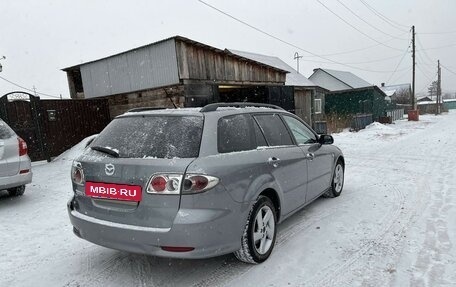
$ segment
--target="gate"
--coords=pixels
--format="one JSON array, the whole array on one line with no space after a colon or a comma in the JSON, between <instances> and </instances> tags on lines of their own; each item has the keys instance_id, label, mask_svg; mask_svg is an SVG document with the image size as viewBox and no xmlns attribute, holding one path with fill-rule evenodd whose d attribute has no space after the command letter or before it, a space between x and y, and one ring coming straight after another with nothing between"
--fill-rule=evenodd
<instances>
[{"instance_id":1,"label":"gate","mask_svg":"<svg viewBox=\"0 0 456 287\"><path fill-rule=\"evenodd\" d=\"M19 136L25 140L28 146L29 155L32 160L37 160L44 159L51 160L45 149L45 142L40 119L40 98L26 92L15 91L6 94L0 98L0 116Z\"/></svg>"},{"instance_id":2,"label":"gate","mask_svg":"<svg viewBox=\"0 0 456 287\"><path fill-rule=\"evenodd\" d=\"M86 137L100 132L110 121L109 107L108 100L103 98L87 99L41 100L40 98L25 92L11 92L0 98L0 117L22 138L27 142L30 158L34 161L45 159L49 161L51 158L59 155L79 142Z\"/></svg>"}]
</instances>

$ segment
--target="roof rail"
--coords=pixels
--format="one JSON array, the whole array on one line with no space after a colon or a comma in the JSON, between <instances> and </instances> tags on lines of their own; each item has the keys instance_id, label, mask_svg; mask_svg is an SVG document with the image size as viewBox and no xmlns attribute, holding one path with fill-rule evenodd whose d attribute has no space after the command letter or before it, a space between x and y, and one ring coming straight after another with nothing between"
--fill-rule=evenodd
<instances>
[{"instance_id":1,"label":"roof rail","mask_svg":"<svg viewBox=\"0 0 456 287\"><path fill-rule=\"evenodd\" d=\"M231 103L215 103L209 104L201 108L200 112L210 112L215 111L220 107L234 107L238 108L255 107L271 108L274 109L282 110L284 109L276 105L259 103L243 102L233 102Z\"/></svg>"},{"instance_id":2,"label":"roof rail","mask_svg":"<svg viewBox=\"0 0 456 287\"><path fill-rule=\"evenodd\" d=\"M167 109L164 107L141 107L137 108L134 108L130 110L126 111L129 112L134 112L151 111L156 110Z\"/></svg>"}]
</instances>

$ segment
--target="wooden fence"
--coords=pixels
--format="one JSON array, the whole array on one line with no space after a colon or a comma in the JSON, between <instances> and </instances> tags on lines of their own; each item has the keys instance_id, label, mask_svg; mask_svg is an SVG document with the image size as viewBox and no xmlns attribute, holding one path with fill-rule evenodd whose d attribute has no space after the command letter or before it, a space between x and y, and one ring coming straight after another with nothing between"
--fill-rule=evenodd
<instances>
[{"instance_id":1,"label":"wooden fence","mask_svg":"<svg viewBox=\"0 0 456 287\"><path fill-rule=\"evenodd\" d=\"M393 109L395 110L390 110L386 111L386 116L391 118L391 122L393 122L397 120L403 119L404 115L404 109Z\"/></svg>"}]
</instances>

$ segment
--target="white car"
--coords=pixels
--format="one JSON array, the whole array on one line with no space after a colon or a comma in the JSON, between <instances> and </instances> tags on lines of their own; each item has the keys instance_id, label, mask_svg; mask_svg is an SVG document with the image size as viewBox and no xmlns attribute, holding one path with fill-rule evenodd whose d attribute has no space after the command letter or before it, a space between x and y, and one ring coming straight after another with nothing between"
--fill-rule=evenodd
<instances>
[{"instance_id":1,"label":"white car","mask_svg":"<svg viewBox=\"0 0 456 287\"><path fill-rule=\"evenodd\" d=\"M11 196L19 196L24 194L26 184L31 183L32 179L31 161L27 153L27 144L22 138L18 137L14 131L2 120L0 118L0 190L7 190Z\"/></svg>"}]
</instances>

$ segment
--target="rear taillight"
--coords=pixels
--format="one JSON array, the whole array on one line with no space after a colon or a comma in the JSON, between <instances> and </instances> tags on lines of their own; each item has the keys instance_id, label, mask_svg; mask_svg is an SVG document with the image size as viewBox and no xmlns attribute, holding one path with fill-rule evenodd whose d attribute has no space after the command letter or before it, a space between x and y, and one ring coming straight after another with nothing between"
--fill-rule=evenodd
<instances>
[{"instance_id":1,"label":"rear taillight","mask_svg":"<svg viewBox=\"0 0 456 287\"><path fill-rule=\"evenodd\" d=\"M153 176L152 176L147 187L147 192L157 194L180 194L180 189L183 175L179 174L158 174Z\"/></svg>"},{"instance_id":2,"label":"rear taillight","mask_svg":"<svg viewBox=\"0 0 456 287\"><path fill-rule=\"evenodd\" d=\"M212 188L218 184L219 180L218 178L212 176L196 174L187 174L185 177L183 185L183 192L181 193L200 193Z\"/></svg>"},{"instance_id":3,"label":"rear taillight","mask_svg":"<svg viewBox=\"0 0 456 287\"><path fill-rule=\"evenodd\" d=\"M19 156L27 155L27 151L28 151L26 142L22 139L23 138L18 137L19 151Z\"/></svg>"},{"instance_id":4,"label":"rear taillight","mask_svg":"<svg viewBox=\"0 0 456 287\"><path fill-rule=\"evenodd\" d=\"M79 185L83 185L85 181L84 173L80 162L74 161L72 166L71 175L72 180L75 184Z\"/></svg>"},{"instance_id":5,"label":"rear taillight","mask_svg":"<svg viewBox=\"0 0 456 287\"><path fill-rule=\"evenodd\" d=\"M184 179L182 174L155 174L149 181L147 188L147 193L158 194L185 194L198 193L203 192L213 187L218 184L219 180L218 178L212 176L197 174L187 174Z\"/></svg>"}]
</instances>

